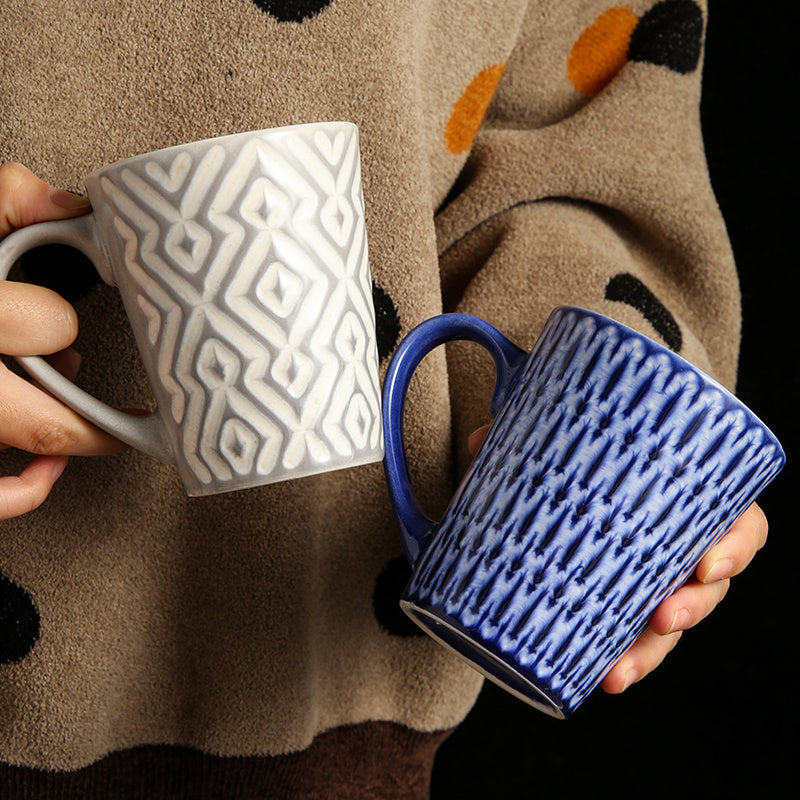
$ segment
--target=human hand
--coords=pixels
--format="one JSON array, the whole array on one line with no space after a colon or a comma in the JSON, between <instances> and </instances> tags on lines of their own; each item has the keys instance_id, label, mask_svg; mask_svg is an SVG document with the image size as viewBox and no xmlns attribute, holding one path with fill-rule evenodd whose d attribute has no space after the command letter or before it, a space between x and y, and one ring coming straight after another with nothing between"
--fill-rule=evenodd
<instances>
[{"instance_id":1,"label":"human hand","mask_svg":"<svg viewBox=\"0 0 800 800\"><path fill-rule=\"evenodd\" d=\"M736 521L720 541L701 560L692 579L661 603L653 613L646 629L616 663L601 683L602 689L613 694L620 693L656 668L676 645L684 631L692 627L710 614L726 595L730 585L730 579L743 571L767 540L768 526L766 517L759 506L753 503Z\"/></svg>"},{"instance_id":2,"label":"human hand","mask_svg":"<svg viewBox=\"0 0 800 800\"><path fill-rule=\"evenodd\" d=\"M676 645L684 631L692 627L710 614L726 595L730 585L730 579L743 571L766 541L768 530L767 519L758 505L753 503L738 519L719 542L709 550L698 565L693 578L665 600L655 609L645 630L620 658L606 675L600 685L607 693L618 694L653 671ZM467 443L470 453L474 458L490 427L485 426L472 433Z\"/></svg>"},{"instance_id":3,"label":"human hand","mask_svg":"<svg viewBox=\"0 0 800 800\"><path fill-rule=\"evenodd\" d=\"M42 503L65 468L68 455L93 455L117 452L125 447L122 443L93 425L53 397L11 371L0 361L0 448L12 446L36 455L19 476L0 476L0 520L18 516L32 510ZM74 309L60 296L45 288L12 281L0 281L0 353L6 355L50 355L51 364L72 379L77 371L80 358L68 346L75 340L78 328ZM69 218L88 212L91 208L84 198L51 187L21 165L3 162L0 166L0 239L17 229L36 222Z\"/></svg>"}]
</instances>

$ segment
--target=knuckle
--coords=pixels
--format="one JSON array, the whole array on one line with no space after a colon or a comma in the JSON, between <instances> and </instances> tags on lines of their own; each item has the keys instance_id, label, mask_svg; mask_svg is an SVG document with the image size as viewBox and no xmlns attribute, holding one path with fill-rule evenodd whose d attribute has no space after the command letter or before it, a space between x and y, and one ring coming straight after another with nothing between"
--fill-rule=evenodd
<instances>
[{"instance_id":1,"label":"knuckle","mask_svg":"<svg viewBox=\"0 0 800 800\"><path fill-rule=\"evenodd\" d=\"M77 442L77 437L74 431L60 423L48 419L37 424L28 434L28 440L25 449L29 452L39 455L56 455L69 454Z\"/></svg>"}]
</instances>

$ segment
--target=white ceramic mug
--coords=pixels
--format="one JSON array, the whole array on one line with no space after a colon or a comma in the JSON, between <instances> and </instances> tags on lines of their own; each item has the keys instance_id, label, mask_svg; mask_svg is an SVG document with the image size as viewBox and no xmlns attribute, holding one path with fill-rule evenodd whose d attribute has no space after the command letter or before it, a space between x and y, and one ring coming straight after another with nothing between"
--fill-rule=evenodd
<instances>
[{"instance_id":1,"label":"white ceramic mug","mask_svg":"<svg viewBox=\"0 0 800 800\"><path fill-rule=\"evenodd\" d=\"M5 278L16 259L29 249L48 243L65 243L85 252L105 281L119 288L157 405L155 412L142 417L115 410L80 389L35 355L18 359L26 370L65 403L130 445L177 466L189 495L213 494L382 460L383 452L376 333L364 216L357 127L348 122L322 122L231 135L164 149L118 162L91 173L85 181L93 212L80 218L39 224L16 231L0 243L0 279Z\"/></svg>"}]
</instances>

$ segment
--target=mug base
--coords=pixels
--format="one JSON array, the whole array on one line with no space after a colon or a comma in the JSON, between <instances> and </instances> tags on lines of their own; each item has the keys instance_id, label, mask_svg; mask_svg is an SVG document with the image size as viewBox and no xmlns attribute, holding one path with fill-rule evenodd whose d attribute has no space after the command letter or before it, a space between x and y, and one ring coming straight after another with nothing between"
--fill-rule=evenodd
<instances>
[{"instance_id":1,"label":"mug base","mask_svg":"<svg viewBox=\"0 0 800 800\"><path fill-rule=\"evenodd\" d=\"M205 497L230 492L267 486L276 483L305 478L382 462L384 454L382 448L371 450L356 456L347 457L318 464L310 464L296 469L276 470L268 474L252 474L248 476L234 476L229 479L214 478L205 484L200 484L194 475L186 471L181 474L188 497Z\"/></svg>"},{"instance_id":2,"label":"mug base","mask_svg":"<svg viewBox=\"0 0 800 800\"><path fill-rule=\"evenodd\" d=\"M419 606L404 598L400 603L402 609L415 623L440 644L455 654L487 678L519 699L550 716L559 719L564 719L566 715L561 707L538 687L513 667L494 654L481 644L474 641L457 626L428 609Z\"/></svg>"}]
</instances>

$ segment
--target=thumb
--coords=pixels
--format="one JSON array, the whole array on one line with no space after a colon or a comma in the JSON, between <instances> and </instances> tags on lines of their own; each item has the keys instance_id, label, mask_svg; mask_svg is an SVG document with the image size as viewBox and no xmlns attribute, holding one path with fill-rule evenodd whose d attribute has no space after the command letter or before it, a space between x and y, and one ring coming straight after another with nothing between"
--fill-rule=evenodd
<instances>
[{"instance_id":1,"label":"thumb","mask_svg":"<svg viewBox=\"0 0 800 800\"><path fill-rule=\"evenodd\" d=\"M469 453L474 458L476 455L487 435L491 426L487 424L474 431L469 435L467 443Z\"/></svg>"},{"instance_id":2,"label":"thumb","mask_svg":"<svg viewBox=\"0 0 800 800\"><path fill-rule=\"evenodd\" d=\"M24 166L11 162L0 163L0 238L17 229L37 222L70 218L87 212L91 209L88 200L78 195L54 188L39 178Z\"/></svg>"}]
</instances>

